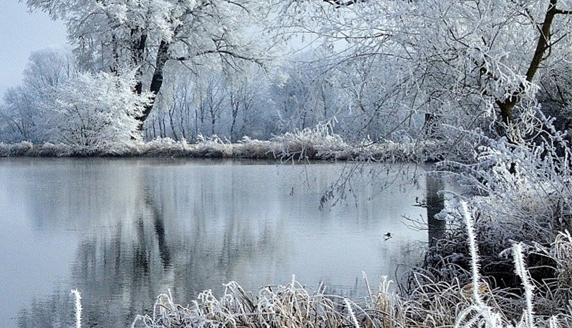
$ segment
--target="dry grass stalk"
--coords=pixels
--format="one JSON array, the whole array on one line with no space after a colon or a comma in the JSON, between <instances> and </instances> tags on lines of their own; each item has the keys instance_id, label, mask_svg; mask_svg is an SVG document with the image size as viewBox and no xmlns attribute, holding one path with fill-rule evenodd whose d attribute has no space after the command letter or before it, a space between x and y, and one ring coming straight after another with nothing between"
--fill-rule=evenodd
<instances>
[{"instance_id":1,"label":"dry grass stalk","mask_svg":"<svg viewBox=\"0 0 572 328\"><path fill-rule=\"evenodd\" d=\"M248 293L236 282L231 282L226 285L224 293L219 299L209 290L202 292L190 306L186 307L176 304L170 294L163 294L158 297L152 316L138 316L131 327L226 327L230 328L265 327L325 327L397 327L402 325L393 325L388 314L395 313L386 289L371 294L371 303L377 308L369 307L365 309L349 299L333 295L327 295L323 286L316 291L311 293L294 278L291 283L283 286L267 286L261 289L256 297ZM380 285L383 289L388 287L387 282Z\"/></svg>"}]
</instances>

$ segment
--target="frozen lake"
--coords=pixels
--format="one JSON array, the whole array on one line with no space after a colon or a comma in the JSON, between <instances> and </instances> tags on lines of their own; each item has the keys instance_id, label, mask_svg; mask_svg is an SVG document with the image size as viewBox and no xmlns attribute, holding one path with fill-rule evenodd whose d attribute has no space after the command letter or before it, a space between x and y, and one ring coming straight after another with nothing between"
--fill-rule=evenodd
<instances>
[{"instance_id":1,"label":"frozen lake","mask_svg":"<svg viewBox=\"0 0 572 328\"><path fill-rule=\"evenodd\" d=\"M330 292L359 298L363 290L362 271L366 273L374 287L383 274L391 277L419 259L428 239L427 232L409 229L402 217L425 218L427 209L413 205L425 197L425 180L421 176L417 187L405 182L401 174L356 175L348 186L348 198L333 207L318 208L327 187L340 178L340 171L350 169L343 164L280 165L265 162L152 159L0 159L0 291L0 315L3 327L70 327L74 323L73 300L69 290L78 288L82 295L84 327L128 327L136 315L151 310L158 294L171 290L176 302L186 305L201 291L211 288L216 295L223 291L223 283L235 280L246 289L256 292L264 284L287 284L295 273L297 280L314 289L323 281ZM385 240L385 232L391 232L393 238ZM386 186L386 190L380 193L379 186Z\"/></svg>"}]
</instances>

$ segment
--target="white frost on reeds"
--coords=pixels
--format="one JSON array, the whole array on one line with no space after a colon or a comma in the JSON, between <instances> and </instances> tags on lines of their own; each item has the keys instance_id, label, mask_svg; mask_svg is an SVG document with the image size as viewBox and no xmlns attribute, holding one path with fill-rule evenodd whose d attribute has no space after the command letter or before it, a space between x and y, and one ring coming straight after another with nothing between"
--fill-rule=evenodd
<instances>
[{"instance_id":1,"label":"white frost on reeds","mask_svg":"<svg viewBox=\"0 0 572 328\"><path fill-rule=\"evenodd\" d=\"M344 303L346 306L348 310L350 317L355 328L360 328L359 323L352 309L352 305L349 300L350 299L344 298Z\"/></svg>"},{"instance_id":2,"label":"white frost on reeds","mask_svg":"<svg viewBox=\"0 0 572 328\"><path fill-rule=\"evenodd\" d=\"M528 270L526 269L524 261L522 243L517 243L513 245L513 255L515 268L515 272L521 279L524 290L524 292L526 307L523 316L524 323L526 327L534 327L534 321L533 306L532 302L533 298L533 291L534 287L531 282Z\"/></svg>"},{"instance_id":3,"label":"white frost on reeds","mask_svg":"<svg viewBox=\"0 0 572 328\"><path fill-rule=\"evenodd\" d=\"M355 328L373 326L388 327L387 323L381 326L375 323L391 322L385 318L385 313L361 307L350 299L339 296L324 294L325 288L321 287L313 293L294 279L289 284L262 287L257 295L247 292L236 282L226 283L224 294L220 297L215 297L211 290L204 291L187 307L182 306L174 303L171 295L159 295L152 316L138 315L131 327L222 327L237 328L280 327L289 328L312 327L318 328L341 327L351 327Z\"/></svg>"},{"instance_id":4,"label":"white frost on reeds","mask_svg":"<svg viewBox=\"0 0 572 328\"><path fill-rule=\"evenodd\" d=\"M503 325L503 321L500 313L497 312L492 308L484 303L481 293L481 284L486 283L481 281L479 261L479 257L473 218L469 211L466 203L462 200L461 208L465 221L471 258L472 290L473 299L475 303L459 313L456 319L455 327L508 327L508 325Z\"/></svg>"},{"instance_id":5,"label":"white frost on reeds","mask_svg":"<svg viewBox=\"0 0 572 328\"><path fill-rule=\"evenodd\" d=\"M465 202L461 202L461 205L465 221L470 251L471 259L472 287L472 292L473 298L477 305L483 307L485 306L479 291L479 287L481 283L478 249L477 244L476 236L472 217L469 211Z\"/></svg>"},{"instance_id":6,"label":"white frost on reeds","mask_svg":"<svg viewBox=\"0 0 572 328\"><path fill-rule=\"evenodd\" d=\"M74 295L75 299L75 310L76 324L76 328L81 328L82 307L81 300L81 295L78 289L72 289L70 294Z\"/></svg>"},{"instance_id":7,"label":"white frost on reeds","mask_svg":"<svg viewBox=\"0 0 572 328\"><path fill-rule=\"evenodd\" d=\"M214 135L209 137L198 135L195 143L189 143L185 140L178 141L168 138L158 138L147 142L139 141L134 141L127 143L110 143L103 146L81 146L47 142L43 144L33 144L29 142L22 142L14 144L0 143L0 157L135 157L200 158L241 158L274 159L293 162L310 160L352 160L395 161L424 160L428 153L432 155L434 146L426 143L421 146L416 143L396 143L389 141L348 143L332 131L328 125L322 124L312 129L307 129L281 134L273 137L269 140L258 140L244 137L237 143L231 143L227 140Z\"/></svg>"}]
</instances>

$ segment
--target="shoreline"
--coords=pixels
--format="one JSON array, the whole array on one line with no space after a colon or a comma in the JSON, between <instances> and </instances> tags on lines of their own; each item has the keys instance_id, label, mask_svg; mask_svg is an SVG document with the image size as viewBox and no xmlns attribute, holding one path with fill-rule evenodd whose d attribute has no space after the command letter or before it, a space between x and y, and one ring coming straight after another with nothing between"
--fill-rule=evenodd
<instances>
[{"instance_id":1,"label":"shoreline","mask_svg":"<svg viewBox=\"0 0 572 328\"><path fill-rule=\"evenodd\" d=\"M177 141L167 138L144 142L135 142L127 144L114 144L99 146L75 146L49 143L37 144L26 142L11 144L0 143L0 158L15 157L76 158L145 158L149 157L164 158L194 158L217 159L250 159L292 161L321 160L336 161L415 162L433 162L438 160L428 155L435 153L439 145L433 142L400 144L392 142L362 144L330 143L295 140L284 141L245 139L238 143L228 143L217 140L208 140L195 143L188 143L184 141Z\"/></svg>"}]
</instances>

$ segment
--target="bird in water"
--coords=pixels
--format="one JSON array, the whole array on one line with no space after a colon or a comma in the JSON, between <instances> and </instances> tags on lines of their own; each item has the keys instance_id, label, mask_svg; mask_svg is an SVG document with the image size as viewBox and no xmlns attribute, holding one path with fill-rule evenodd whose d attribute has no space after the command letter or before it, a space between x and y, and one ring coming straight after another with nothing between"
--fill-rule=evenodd
<instances>
[{"instance_id":1,"label":"bird in water","mask_svg":"<svg viewBox=\"0 0 572 328\"><path fill-rule=\"evenodd\" d=\"M384 235L384 238L386 241L390 239L391 237L392 239L392 236L390 232L386 232Z\"/></svg>"}]
</instances>

